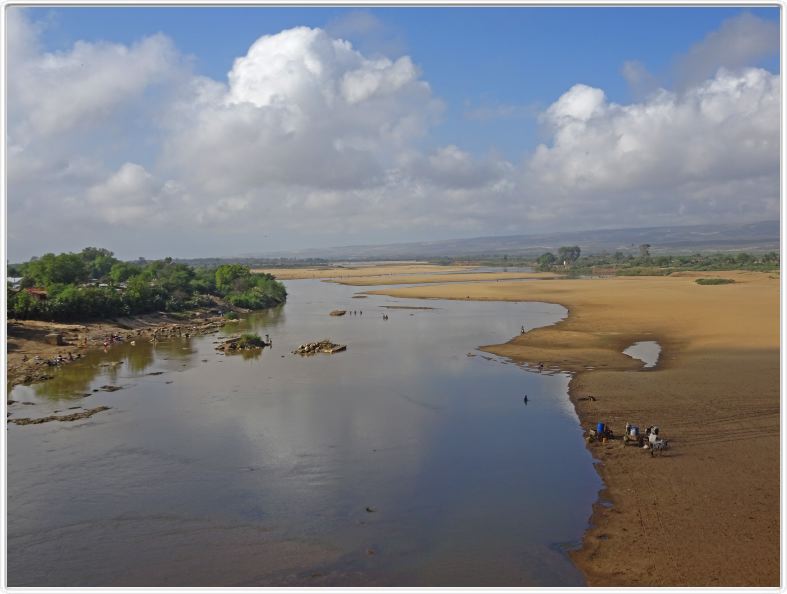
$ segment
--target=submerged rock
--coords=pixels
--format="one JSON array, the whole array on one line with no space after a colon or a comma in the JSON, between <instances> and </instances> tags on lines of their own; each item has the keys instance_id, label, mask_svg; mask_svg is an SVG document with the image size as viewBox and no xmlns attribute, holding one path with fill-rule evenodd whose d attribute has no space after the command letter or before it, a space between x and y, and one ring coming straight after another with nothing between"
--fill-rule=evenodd
<instances>
[{"instance_id":1,"label":"submerged rock","mask_svg":"<svg viewBox=\"0 0 787 594\"><path fill-rule=\"evenodd\" d=\"M110 409L110 407L104 406L100 406L95 408L86 410L82 412L63 415L50 415L45 417L35 418L30 418L8 419L8 422L20 425L40 424L53 421L63 421L68 422L88 418L97 413Z\"/></svg>"}]
</instances>

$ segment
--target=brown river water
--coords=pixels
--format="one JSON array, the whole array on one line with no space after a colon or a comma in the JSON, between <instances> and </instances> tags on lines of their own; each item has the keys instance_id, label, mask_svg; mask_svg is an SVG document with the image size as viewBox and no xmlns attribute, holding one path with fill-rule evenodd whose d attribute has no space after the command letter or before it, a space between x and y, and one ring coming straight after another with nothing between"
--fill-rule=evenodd
<instances>
[{"instance_id":1,"label":"brown river water","mask_svg":"<svg viewBox=\"0 0 787 594\"><path fill-rule=\"evenodd\" d=\"M563 307L545 304L406 300L377 296L354 300L355 288L309 280L287 282L288 303L226 328L224 334L248 330L273 337L273 347L250 356L221 354L214 349L216 334L157 343L121 344L59 370L53 381L13 389L12 418L66 414L103 405L112 407L85 420L7 427L7 573L9 586L573 586L584 582L565 552L580 541L601 486L567 395L568 376L533 372L476 350L479 345L504 342L525 328L549 325L566 316ZM345 353L302 357L290 353L298 344L324 338L349 346ZM364 313L331 318L332 309L360 310ZM116 392L92 391L107 384L123 386ZM388 309L385 305L431 307L435 309Z\"/></svg>"}]
</instances>

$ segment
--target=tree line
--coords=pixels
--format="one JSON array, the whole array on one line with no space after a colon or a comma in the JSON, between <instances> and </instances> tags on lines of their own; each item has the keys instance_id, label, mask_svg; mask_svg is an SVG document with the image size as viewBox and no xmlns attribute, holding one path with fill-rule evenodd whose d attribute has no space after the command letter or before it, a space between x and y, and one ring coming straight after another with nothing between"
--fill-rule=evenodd
<instances>
[{"instance_id":1,"label":"tree line","mask_svg":"<svg viewBox=\"0 0 787 594\"><path fill-rule=\"evenodd\" d=\"M116 259L111 251L89 246L78 253L47 254L24 263L8 266L8 277L22 277L19 290L7 284L7 314L9 318L66 321L107 318L161 311L180 311L213 304L215 296L235 306L251 309L259 309L283 303L286 299L286 288L270 274L252 274L247 265L227 264L212 268L195 268L168 258L152 261L127 262ZM46 289L46 299L40 299L26 290L32 287Z\"/></svg>"},{"instance_id":2,"label":"tree line","mask_svg":"<svg viewBox=\"0 0 787 594\"><path fill-rule=\"evenodd\" d=\"M579 246L566 246L559 248L557 257L549 251L536 258L535 264L538 271L564 271L571 275L592 274L596 269L601 268L614 271L616 275L665 275L682 270L735 270L772 271L779 269L780 259L778 252L751 254L745 252L735 253L716 253L704 254L700 253L677 255L662 255L652 256L650 252L651 244L640 244L636 255L619 251L612 253L607 252L582 256Z\"/></svg>"}]
</instances>

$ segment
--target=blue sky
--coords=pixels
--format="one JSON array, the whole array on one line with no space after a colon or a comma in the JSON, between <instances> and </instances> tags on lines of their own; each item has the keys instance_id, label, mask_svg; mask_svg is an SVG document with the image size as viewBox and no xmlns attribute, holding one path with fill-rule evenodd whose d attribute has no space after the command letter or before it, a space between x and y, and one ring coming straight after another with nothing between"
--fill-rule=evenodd
<instances>
[{"instance_id":1,"label":"blue sky","mask_svg":"<svg viewBox=\"0 0 787 594\"><path fill-rule=\"evenodd\" d=\"M66 157L53 155L59 142L72 160L69 176L80 152L86 162L106 167L106 182L125 168L126 184L155 181L159 188L189 186L182 169L176 172L169 152L188 126L178 120L178 139L172 134L173 105L182 107L188 86L207 79L221 84L233 104L255 105L260 127L272 117L269 99L250 98L248 89L270 83L264 61L249 60L246 91L233 90L226 75L261 36L272 36L265 56L274 56L286 38L280 34L299 26L324 30L326 40L348 39L364 61L365 75L377 72L374 61L382 57L410 78L400 96L379 100L364 129L347 133L348 124L315 137L317 127L304 132L303 142L336 147L348 142L374 146L373 165L374 175L339 181L332 179L298 195L300 175L296 172L274 188L247 171L233 171L240 159L264 159L276 146L253 144L222 171L255 179L244 187L224 187L209 199L254 212L270 197L308 204L378 204L396 193L392 177L406 178L397 191L456 200L461 189L480 196L478 205L462 202L462 218L441 227L426 224L431 208L395 228L365 220L310 232L313 241L324 244L423 239L583 226L564 213L549 222L523 212L516 225L473 214L485 204L505 205L501 192L508 192L506 200L532 200L531 210L562 192L573 200L591 186L577 186L577 160L569 156L563 112L575 119L577 105L596 106L580 119L588 125L570 143L585 142L578 155L590 155L606 130L632 125L638 105L645 111L670 93L677 114L716 76L719 66L741 78L747 68L775 78L765 83L778 86L778 7L664 7L374 8L60 7L25 9L21 24L9 23L11 38L16 28L35 38L37 46L9 62L10 79L25 71L38 73L42 78L19 77L27 87L9 99L11 127L20 122L11 144L27 153L19 166L52 158L54 167ZM108 66L113 59L124 68L142 68L138 87L98 72L84 88L96 88L84 105L94 103L102 124L69 112L74 124L35 124L32 116L44 108L31 98L39 84L50 90L72 85L79 96L79 73L69 71L68 60L75 56ZM627 189L614 188L621 201L647 200L653 223L707 217L692 197L659 209L660 196L650 178L658 166ZM78 210L107 185L94 178L92 185L74 189L61 199ZM230 100L225 98L208 110L191 113L188 125L212 127L207 118ZM649 221L624 218L615 225L614 208L595 225L639 226ZM407 125L406 140L371 138L370 130L402 130ZM9 207L33 190L27 179L9 191ZM313 109L309 97L283 94L291 109ZM37 66L58 55L59 76L45 81L52 71ZM696 170L677 192L710 192L697 187ZM37 127L57 137L28 139L12 144ZM462 174L434 186L450 167L460 167ZM306 54L322 42L311 38L298 40ZM718 221L735 217L740 205L718 213ZM293 234L282 234L280 248L289 249ZM308 85L341 85L341 80L318 80ZM190 201L201 188L183 188ZM246 218L241 236L254 236ZM702 128L709 144L714 142L712 129ZM145 40L153 40L145 51L133 49ZM595 191L600 198L608 184L599 182ZM463 189L454 182L464 175L469 184ZM555 182L557 169L570 178ZM764 100L758 86L752 101ZM716 196L704 205L710 208L720 201ZM752 164L751 178L763 174ZM126 57L116 55L119 47L128 49ZM372 233L360 231L370 225L379 229ZM182 252L193 248L184 238ZM206 145L205 155L219 149ZM550 154L536 155L542 145ZM211 219L207 209L200 220Z\"/></svg>"}]
</instances>

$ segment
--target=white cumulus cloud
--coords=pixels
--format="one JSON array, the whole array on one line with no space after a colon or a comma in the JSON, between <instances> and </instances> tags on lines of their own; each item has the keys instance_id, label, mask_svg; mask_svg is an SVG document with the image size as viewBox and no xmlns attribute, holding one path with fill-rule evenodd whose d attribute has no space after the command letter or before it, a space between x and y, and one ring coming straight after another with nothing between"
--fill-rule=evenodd
<instances>
[{"instance_id":1,"label":"white cumulus cloud","mask_svg":"<svg viewBox=\"0 0 787 594\"><path fill-rule=\"evenodd\" d=\"M779 116L781 101L779 76L760 69L750 68L735 72L722 69L712 78L679 94L662 90L643 102L623 105L608 102L601 90L577 84L545 111L544 120L552 131L552 143L539 145L526 167L526 178L531 190L555 197L556 215L565 216L568 211L583 211L589 220L599 216L598 207L616 207L607 215L620 217L622 223L642 223L655 212L662 217L677 220L680 214L705 212L730 221L739 215L741 203L759 219L778 215ZM748 182L745 194L731 195L722 189L730 182Z\"/></svg>"},{"instance_id":2,"label":"white cumulus cloud","mask_svg":"<svg viewBox=\"0 0 787 594\"><path fill-rule=\"evenodd\" d=\"M396 151L422 135L440 113L441 105L408 56L394 61L383 58L367 59L347 42L331 38L324 30L301 27L259 38L244 56L236 59L224 89L211 84L212 90L184 103L171 120L171 133L165 151L166 163L182 174L191 176L210 192L235 192L279 184L350 189L378 184Z\"/></svg>"}]
</instances>

